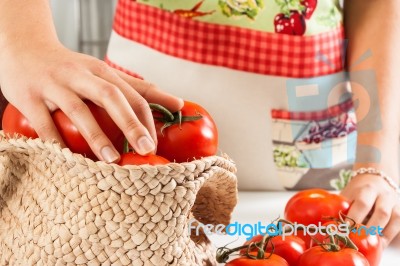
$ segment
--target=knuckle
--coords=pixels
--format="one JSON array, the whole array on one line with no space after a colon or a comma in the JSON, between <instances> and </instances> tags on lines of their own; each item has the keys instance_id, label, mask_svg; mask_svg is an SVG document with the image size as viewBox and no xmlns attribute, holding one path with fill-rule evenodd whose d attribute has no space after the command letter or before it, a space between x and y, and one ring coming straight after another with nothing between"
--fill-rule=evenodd
<instances>
[{"instance_id":1,"label":"knuckle","mask_svg":"<svg viewBox=\"0 0 400 266\"><path fill-rule=\"evenodd\" d=\"M100 75L107 73L110 71L110 67L103 61L97 60L97 59L92 62L92 71Z\"/></svg>"},{"instance_id":2,"label":"knuckle","mask_svg":"<svg viewBox=\"0 0 400 266\"><path fill-rule=\"evenodd\" d=\"M99 92L102 98L109 99L111 98L112 99L116 97L117 97L120 92L118 88L114 85L110 84L105 84L100 88Z\"/></svg>"},{"instance_id":3,"label":"knuckle","mask_svg":"<svg viewBox=\"0 0 400 266\"><path fill-rule=\"evenodd\" d=\"M366 199L362 198L359 199L357 204L360 209L366 209L370 207L368 201Z\"/></svg>"},{"instance_id":4,"label":"knuckle","mask_svg":"<svg viewBox=\"0 0 400 266\"><path fill-rule=\"evenodd\" d=\"M46 122L40 122L35 129L38 135L42 136L46 136L51 132L53 131L53 127L50 123Z\"/></svg>"},{"instance_id":5,"label":"knuckle","mask_svg":"<svg viewBox=\"0 0 400 266\"><path fill-rule=\"evenodd\" d=\"M157 90L158 88L155 84L150 82L146 81L145 85L146 85L147 90Z\"/></svg>"},{"instance_id":6,"label":"knuckle","mask_svg":"<svg viewBox=\"0 0 400 266\"><path fill-rule=\"evenodd\" d=\"M143 98L141 97L139 97L135 99L133 103L135 111L136 109L138 113L139 112L143 112L143 111L148 109L149 112L150 110L149 105L147 101Z\"/></svg>"},{"instance_id":7,"label":"knuckle","mask_svg":"<svg viewBox=\"0 0 400 266\"><path fill-rule=\"evenodd\" d=\"M68 72L73 72L78 70L78 66L76 63L68 61L64 62L62 62L60 66L57 68L49 68L47 71L48 75L51 77L57 77L58 75L67 71Z\"/></svg>"},{"instance_id":8,"label":"knuckle","mask_svg":"<svg viewBox=\"0 0 400 266\"><path fill-rule=\"evenodd\" d=\"M363 189L365 193L368 193L372 190L374 190L374 187L372 183L366 183L365 185L364 183Z\"/></svg>"},{"instance_id":9,"label":"knuckle","mask_svg":"<svg viewBox=\"0 0 400 266\"><path fill-rule=\"evenodd\" d=\"M400 206L398 206L394 208L392 214L393 217L391 218L398 220L396 221L400 221Z\"/></svg>"},{"instance_id":10,"label":"knuckle","mask_svg":"<svg viewBox=\"0 0 400 266\"><path fill-rule=\"evenodd\" d=\"M390 217L391 213L389 212L391 211L386 208L378 208L376 211L378 216L382 219L389 217Z\"/></svg>"},{"instance_id":11,"label":"knuckle","mask_svg":"<svg viewBox=\"0 0 400 266\"><path fill-rule=\"evenodd\" d=\"M66 108L66 113L68 117L75 117L83 112L89 111L88 110L88 108L85 103L79 100L77 100L69 102Z\"/></svg>"},{"instance_id":12,"label":"knuckle","mask_svg":"<svg viewBox=\"0 0 400 266\"><path fill-rule=\"evenodd\" d=\"M146 96L158 90L158 87L154 84L148 81L143 81L144 83L144 88L145 88L142 93L142 95L145 99L146 97Z\"/></svg>"},{"instance_id":13,"label":"knuckle","mask_svg":"<svg viewBox=\"0 0 400 266\"><path fill-rule=\"evenodd\" d=\"M64 61L59 63L58 63L56 68L53 64L49 64L49 65L45 67L43 74L44 77L49 77L54 80L59 78L65 76L65 73L72 73L76 72L81 71L81 68L79 64L75 62L71 61Z\"/></svg>"},{"instance_id":14,"label":"knuckle","mask_svg":"<svg viewBox=\"0 0 400 266\"><path fill-rule=\"evenodd\" d=\"M39 88L38 90L37 87L33 86L26 86L24 92L24 96L23 94L21 98L20 96L20 99L26 102L31 103L36 101L40 96ZM33 110L35 109L31 107Z\"/></svg>"},{"instance_id":15,"label":"knuckle","mask_svg":"<svg viewBox=\"0 0 400 266\"><path fill-rule=\"evenodd\" d=\"M129 119L125 124L125 129L128 135L135 136L141 128L140 122L134 119Z\"/></svg>"},{"instance_id":16,"label":"knuckle","mask_svg":"<svg viewBox=\"0 0 400 266\"><path fill-rule=\"evenodd\" d=\"M75 69L77 68L77 64L73 62L69 61L65 62L64 62L62 66L64 69Z\"/></svg>"},{"instance_id":17,"label":"knuckle","mask_svg":"<svg viewBox=\"0 0 400 266\"><path fill-rule=\"evenodd\" d=\"M92 144L96 147L98 147L102 146L103 143L107 142L107 140L104 134L100 131L91 131L93 132L88 132L87 137L88 142Z\"/></svg>"}]
</instances>

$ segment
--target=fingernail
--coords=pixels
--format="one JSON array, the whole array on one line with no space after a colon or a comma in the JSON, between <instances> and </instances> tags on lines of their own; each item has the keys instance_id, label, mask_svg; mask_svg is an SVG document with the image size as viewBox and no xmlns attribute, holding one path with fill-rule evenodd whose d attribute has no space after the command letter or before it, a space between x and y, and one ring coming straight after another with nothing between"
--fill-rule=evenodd
<instances>
[{"instance_id":1,"label":"fingernail","mask_svg":"<svg viewBox=\"0 0 400 266\"><path fill-rule=\"evenodd\" d=\"M100 153L104 161L110 163L118 161L119 157L118 151L117 153L113 148L109 146L106 146L102 148Z\"/></svg>"},{"instance_id":2,"label":"fingernail","mask_svg":"<svg viewBox=\"0 0 400 266\"><path fill-rule=\"evenodd\" d=\"M143 136L139 138L137 142L138 148L139 149L137 152L143 155L147 154L151 152L155 149L155 145L153 141L149 137L145 136Z\"/></svg>"}]
</instances>

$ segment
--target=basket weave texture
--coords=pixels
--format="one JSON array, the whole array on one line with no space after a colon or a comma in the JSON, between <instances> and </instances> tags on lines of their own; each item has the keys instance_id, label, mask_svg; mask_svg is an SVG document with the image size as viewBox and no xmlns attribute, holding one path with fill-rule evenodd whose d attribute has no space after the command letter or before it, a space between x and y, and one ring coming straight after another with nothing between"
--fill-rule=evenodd
<instances>
[{"instance_id":1,"label":"basket weave texture","mask_svg":"<svg viewBox=\"0 0 400 266\"><path fill-rule=\"evenodd\" d=\"M236 168L233 162L228 158L217 156L208 157L181 164L175 163L157 166L121 166L92 161L67 149L61 149L57 143L44 142L39 139L15 138L6 138L0 131L0 265L186 265L216 265L214 249L205 235L196 236L188 232L188 221L190 216L205 224L229 224L231 213L237 202Z\"/></svg>"}]
</instances>

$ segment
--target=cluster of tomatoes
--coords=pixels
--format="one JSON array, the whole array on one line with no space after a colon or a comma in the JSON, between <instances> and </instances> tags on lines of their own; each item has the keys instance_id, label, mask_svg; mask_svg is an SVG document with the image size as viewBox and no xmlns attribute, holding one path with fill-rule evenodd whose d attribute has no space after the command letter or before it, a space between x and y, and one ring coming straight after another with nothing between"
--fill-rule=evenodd
<instances>
[{"instance_id":1,"label":"cluster of tomatoes","mask_svg":"<svg viewBox=\"0 0 400 266\"><path fill-rule=\"evenodd\" d=\"M100 107L91 102L87 101L86 103L100 127L113 144L116 149L121 153L121 160L117 163L120 165L135 165L148 164L153 165L166 164L170 162L185 162L216 154L218 146L218 137L216 125L209 113L201 106L193 102L185 101L184 106L179 112L172 113L161 106L155 104L151 104L158 140L157 155L152 155L142 156L134 152L130 152L124 136L122 132L103 108ZM72 152L81 154L93 160L97 160L97 158L86 141L77 128L65 114L60 110L56 110L52 115L53 120L65 144ZM8 104L3 114L2 125L3 130L8 136L21 135L30 138L38 138L37 134L28 121L13 105Z\"/></svg>"},{"instance_id":2,"label":"cluster of tomatoes","mask_svg":"<svg viewBox=\"0 0 400 266\"><path fill-rule=\"evenodd\" d=\"M360 224L346 222L344 218L349 208L350 204L344 197L321 189L312 189L299 192L288 201L285 208L285 219L281 219L288 224L293 223L305 225L321 225L329 228L332 224L337 229L347 225L349 230L347 235L330 233L326 232L322 233L319 231L295 234L291 235L276 234L254 236L251 240L245 242L242 246L235 249L220 248L217 253L217 261L226 262L234 251L240 249L240 257L227 262L226 266L336 266L340 265L353 266L379 266L383 248L381 239L378 233L374 234L360 228Z\"/></svg>"}]
</instances>

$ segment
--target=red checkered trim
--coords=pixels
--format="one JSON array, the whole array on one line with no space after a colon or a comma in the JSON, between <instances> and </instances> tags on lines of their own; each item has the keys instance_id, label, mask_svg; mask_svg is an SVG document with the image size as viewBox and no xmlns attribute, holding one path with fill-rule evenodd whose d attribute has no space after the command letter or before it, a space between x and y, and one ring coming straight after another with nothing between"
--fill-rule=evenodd
<instances>
[{"instance_id":1,"label":"red checkered trim","mask_svg":"<svg viewBox=\"0 0 400 266\"><path fill-rule=\"evenodd\" d=\"M143 80L144 78L138 74L132 71L126 69L116 64L109 60L110 59L106 56L104 59L104 60L107 64L113 68L117 69L126 73L136 78L141 79Z\"/></svg>"},{"instance_id":2,"label":"red checkered trim","mask_svg":"<svg viewBox=\"0 0 400 266\"><path fill-rule=\"evenodd\" d=\"M315 121L324 120L328 119L333 118L348 111L353 108L353 101L348 99L347 101L334 106L332 106L324 110L304 112L293 112L284 110L272 109L271 112L271 117L274 119L301 120L302 121Z\"/></svg>"},{"instance_id":3,"label":"red checkered trim","mask_svg":"<svg viewBox=\"0 0 400 266\"><path fill-rule=\"evenodd\" d=\"M342 50L343 28L339 27L333 31L312 36L294 36L264 32L237 27L209 23L192 20L152 6L140 4L129 0L120 0L117 7L113 29L118 34L128 39L142 44L169 55L195 62L225 67L255 73L291 77L311 77L335 73L343 69Z\"/></svg>"}]
</instances>

